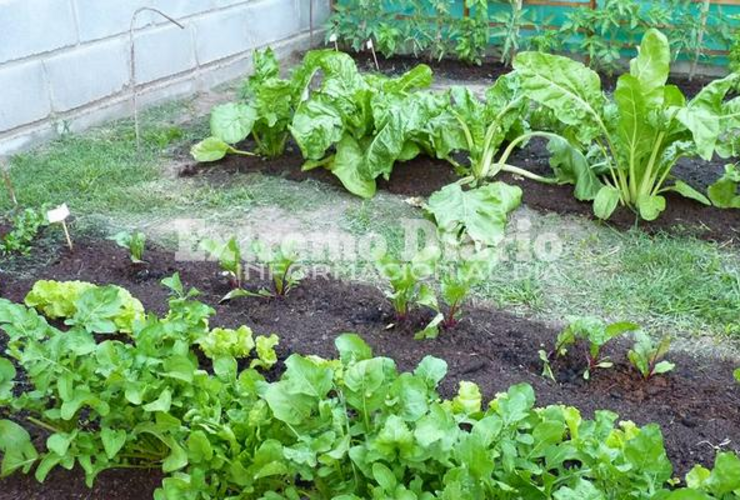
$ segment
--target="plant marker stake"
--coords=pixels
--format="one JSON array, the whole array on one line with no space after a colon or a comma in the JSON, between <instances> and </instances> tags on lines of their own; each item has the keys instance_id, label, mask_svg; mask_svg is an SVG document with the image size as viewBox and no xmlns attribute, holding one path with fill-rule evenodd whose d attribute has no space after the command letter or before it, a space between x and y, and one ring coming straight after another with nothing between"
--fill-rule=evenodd
<instances>
[{"instance_id":1,"label":"plant marker stake","mask_svg":"<svg viewBox=\"0 0 740 500\"><path fill-rule=\"evenodd\" d=\"M336 32L329 37L330 42L333 42L335 50L336 51L338 52L339 51L338 46L338 38L336 34Z\"/></svg>"},{"instance_id":2,"label":"plant marker stake","mask_svg":"<svg viewBox=\"0 0 740 500\"><path fill-rule=\"evenodd\" d=\"M2 170L3 178L11 200L16 207L18 206L18 202L15 193L9 173L9 172L6 166L0 163L0 170Z\"/></svg>"},{"instance_id":3,"label":"plant marker stake","mask_svg":"<svg viewBox=\"0 0 740 500\"><path fill-rule=\"evenodd\" d=\"M68 228L66 224L66 219L69 217L70 213L68 206L65 203L55 209L51 210L47 212L47 217L50 224L57 223L61 223L63 228L68 246L71 251L75 250L74 249L73 245Z\"/></svg>"},{"instance_id":4,"label":"plant marker stake","mask_svg":"<svg viewBox=\"0 0 740 500\"><path fill-rule=\"evenodd\" d=\"M140 148L140 130L138 117L137 98L136 69L135 58L134 32L136 21L139 14L145 11L153 12L163 17L180 28L184 30L185 26L161 11L157 9L149 7L143 7L136 10L133 14L131 18L129 33L130 67L130 83L132 90L132 101L134 120L137 152Z\"/></svg>"},{"instance_id":5,"label":"plant marker stake","mask_svg":"<svg viewBox=\"0 0 740 500\"><path fill-rule=\"evenodd\" d=\"M380 71L379 65L376 53L374 49L374 45L372 39L367 40L367 48L371 50L376 68L377 71Z\"/></svg>"}]
</instances>

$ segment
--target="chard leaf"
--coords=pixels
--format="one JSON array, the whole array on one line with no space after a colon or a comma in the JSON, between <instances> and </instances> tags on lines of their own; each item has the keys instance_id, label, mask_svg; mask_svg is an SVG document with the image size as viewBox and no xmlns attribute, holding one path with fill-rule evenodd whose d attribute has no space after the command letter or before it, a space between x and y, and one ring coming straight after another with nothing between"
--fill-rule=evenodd
<instances>
[{"instance_id":1,"label":"chard leaf","mask_svg":"<svg viewBox=\"0 0 740 500\"><path fill-rule=\"evenodd\" d=\"M312 99L300 105L295 114L290 129L305 158L312 160L319 160L323 158L331 146L340 141L344 133L344 129L341 115L335 107L317 99Z\"/></svg>"},{"instance_id":2,"label":"chard leaf","mask_svg":"<svg viewBox=\"0 0 740 500\"><path fill-rule=\"evenodd\" d=\"M636 204L639 210L640 216L643 219L647 221L652 221L658 218L658 216L665 210L666 204L665 196L645 194L638 197Z\"/></svg>"},{"instance_id":3,"label":"chard leaf","mask_svg":"<svg viewBox=\"0 0 740 500\"><path fill-rule=\"evenodd\" d=\"M597 194L594 200L594 212L597 217L604 220L608 219L616 209L619 203L621 196L621 194L619 190L610 186L603 186Z\"/></svg>"},{"instance_id":4,"label":"chard leaf","mask_svg":"<svg viewBox=\"0 0 740 500\"><path fill-rule=\"evenodd\" d=\"M247 104L239 103L228 103L214 107L211 114L210 125L212 135L228 144L236 144L246 139L251 132L257 117L256 110Z\"/></svg>"},{"instance_id":5,"label":"chard leaf","mask_svg":"<svg viewBox=\"0 0 740 500\"><path fill-rule=\"evenodd\" d=\"M552 138L549 142L547 147L551 154L550 163L558 181L570 183L575 185L574 194L577 199L583 201L589 201L594 199L603 185L596 174L591 168L588 161L584 155L564 138L556 139Z\"/></svg>"},{"instance_id":6,"label":"chard leaf","mask_svg":"<svg viewBox=\"0 0 740 500\"><path fill-rule=\"evenodd\" d=\"M725 168L725 174L716 182L708 188L708 195L714 205L721 208L740 208L740 176L740 169L735 165L727 165Z\"/></svg>"},{"instance_id":7,"label":"chard leaf","mask_svg":"<svg viewBox=\"0 0 740 500\"><path fill-rule=\"evenodd\" d=\"M513 66L520 75L521 88L529 98L554 111L557 115L559 120L568 125L579 126L589 125L594 126L601 125L600 115L604 106L605 99L601 91L601 81L599 75L582 64L567 57L551 55L537 52L524 52L516 56Z\"/></svg>"},{"instance_id":8,"label":"chard leaf","mask_svg":"<svg viewBox=\"0 0 740 500\"><path fill-rule=\"evenodd\" d=\"M464 192L459 184L451 184L441 189L430 197L427 209L434 217L440 230L454 235L467 234L474 242L485 245L494 246L503 240L508 214L520 205L522 192L519 187L509 185L500 182L496 182Z\"/></svg>"},{"instance_id":9,"label":"chard leaf","mask_svg":"<svg viewBox=\"0 0 740 500\"><path fill-rule=\"evenodd\" d=\"M191 149L191 154L196 161L201 162L214 162L223 159L226 155L232 151L231 147L221 139L214 137L209 137L204 140L194 145Z\"/></svg>"},{"instance_id":10,"label":"chard leaf","mask_svg":"<svg viewBox=\"0 0 740 500\"><path fill-rule=\"evenodd\" d=\"M638 49L638 56L630 62L630 74L637 79L644 90L647 93L665 85L668 79L670 67L671 56L669 44L667 37L662 33L656 29L649 29L643 37Z\"/></svg>"},{"instance_id":11,"label":"chard leaf","mask_svg":"<svg viewBox=\"0 0 740 500\"><path fill-rule=\"evenodd\" d=\"M710 206L711 204L710 200L705 196L689 185L683 181L677 179L673 185L666 188L667 191L673 191L678 193L687 198L692 199L701 203L705 205Z\"/></svg>"},{"instance_id":12,"label":"chard leaf","mask_svg":"<svg viewBox=\"0 0 740 500\"><path fill-rule=\"evenodd\" d=\"M365 178L362 167L364 162L363 156L363 152L355 139L350 134L345 134L341 141L336 146L337 152L333 160L326 166L330 171L339 178L345 188L351 193L366 199L372 198L375 194L376 190L376 184L375 180Z\"/></svg>"}]
</instances>

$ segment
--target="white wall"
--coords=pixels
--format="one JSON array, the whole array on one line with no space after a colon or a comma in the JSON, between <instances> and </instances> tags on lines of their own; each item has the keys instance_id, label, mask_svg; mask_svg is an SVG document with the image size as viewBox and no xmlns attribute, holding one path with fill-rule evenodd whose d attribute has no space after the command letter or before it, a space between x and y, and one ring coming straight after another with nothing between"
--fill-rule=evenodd
<instances>
[{"instance_id":1,"label":"white wall","mask_svg":"<svg viewBox=\"0 0 740 500\"><path fill-rule=\"evenodd\" d=\"M135 34L137 88L143 105L195 92L237 77L249 69L253 49L273 45L282 54L309 46L309 2L313 1L314 13L313 25L318 32L329 14L329 0L0 0L0 155L16 151L35 141L51 137L61 129L79 130L99 121L130 113L131 95L129 29L132 13L141 7L154 7L176 19L186 27L182 30L154 13L144 12L138 15Z\"/></svg>"}]
</instances>

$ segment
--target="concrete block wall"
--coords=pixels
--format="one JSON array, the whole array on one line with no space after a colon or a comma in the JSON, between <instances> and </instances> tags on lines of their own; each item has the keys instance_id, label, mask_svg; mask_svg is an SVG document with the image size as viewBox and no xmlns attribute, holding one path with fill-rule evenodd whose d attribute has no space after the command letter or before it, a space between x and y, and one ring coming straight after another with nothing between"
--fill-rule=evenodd
<instances>
[{"instance_id":1,"label":"concrete block wall","mask_svg":"<svg viewBox=\"0 0 740 500\"><path fill-rule=\"evenodd\" d=\"M183 30L154 13L146 11L137 16L135 39L137 93L142 106L201 90L238 77L250 69L252 50L270 45L281 55L309 47L310 5L313 1L313 23L316 43L322 38L321 28L329 14L329 0L0 0L0 155L15 152L34 142L52 137L60 130L80 130L102 120L131 113L131 86L129 29L133 13L144 6L159 9L184 25Z\"/></svg>"}]
</instances>

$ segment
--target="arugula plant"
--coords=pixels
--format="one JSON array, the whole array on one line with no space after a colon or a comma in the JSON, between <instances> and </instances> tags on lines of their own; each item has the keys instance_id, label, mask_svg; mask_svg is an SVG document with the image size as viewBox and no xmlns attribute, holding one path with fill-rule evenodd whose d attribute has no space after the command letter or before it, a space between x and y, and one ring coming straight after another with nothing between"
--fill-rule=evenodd
<instances>
[{"instance_id":1,"label":"arugula plant","mask_svg":"<svg viewBox=\"0 0 740 500\"><path fill-rule=\"evenodd\" d=\"M638 330L640 326L627 322L620 322L608 324L597 318L592 317L574 318L565 330L558 335L554 349L549 353L543 350L539 351L540 358L543 362L543 375L555 380L551 365L554 360L567 354L569 348L581 342L587 344L584 350L587 366L583 374L584 379L589 380L595 369L611 368L613 364L609 358L602 356L601 349L611 340L628 332Z\"/></svg>"},{"instance_id":2,"label":"arugula plant","mask_svg":"<svg viewBox=\"0 0 740 500\"><path fill-rule=\"evenodd\" d=\"M739 83L740 75L735 74L713 81L688 103L677 87L666 84L669 75L670 51L666 37L657 30L648 30L641 44L639 54L630 64L630 73L620 76L611 102L601 91L599 76L578 62L563 57L529 52L520 54L514 62L524 93L531 99L552 111L565 128L565 134L585 149L595 148L587 155L580 152L579 159L588 157L601 166L599 171L593 164L592 174L603 171L599 176L601 184L594 199L594 211L597 217L607 220L619 205L627 206L645 220L655 220L665 208L666 200L663 194L671 190L705 204L711 203L705 196L670 174L678 159L685 156L711 159L715 151L720 151L723 139L730 131L740 128L738 98L724 103L725 95Z\"/></svg>"},{"instance_id":3,"label":"arugula plant","mask_svg":"<svg viewBox=\"0 0 740 500\"><path fill-rule=\"evenodd\" d=\"M236 237L232 237L225 243L219 241L208 239L202 241L200 245L203 250L213 258L217 260L224 276L228 278L230 285L233 290L237 290L241 289L244 274L243 270L242 255L240 245Z\"/></svg>"},{"instance_id":4,"label":"arugula plant","mask_svg":"<svg viewBox=\"0 0 740 500\"><path fill-rule=\"evenodd\" d=\"M129 258L134 265L146 264L143 258L146 244L146 236L144 233L137 231L133 233L125 232L126 231L118 233L111 238L119 246L129 251Z\"/></svg>"},{"instance_id":5,"label":"arugula plant","mask_svg":"<svg viewBox=\"0 0 740 500\"><path fill-rule=\"evenodd\" d=\"M740 208L740 167L736 164L730 164L725 166L725 172L722 177L708 188L708 197L715 206L721 208Z\"/></svg>"},{"instance_id":6,"label":"arugula plant","mask_svg":"<svg viewBox=\"0 0 740 500\"><path fill-rule=\"evenodd\" d=\"M439 247L429 246L418 252L411 261L403 261L395 258L389 254L385 254L376 261L376 267L381 276L388 280L391 289L385 292L386 297L390 299L396 314L396 322L403 322L407 319L412 307L416 305L428 307L435 311L439 309L436 295L431 285L427 282L435 273L441 254Z\"/></svg>"},{"instance_id":7,"label":"arugula plant","mask_svg":"<svg viewBox=\"0 0 740 500\"><path fill-rule=\"evenodd\" d=\"M645 333L641 331L634 332L635 340L634 347L628 353L628 359L632 364L640 373L646 381L659 374L663 374L673 370L676 365L663 359L670 349L670 338L666 336L661 339L656 343Z\"/></svg>"},{"instance_id":8,"label":"arugula plant","mask_svg":"<svg viewBox=\"0 0 740 500\"><path fill-rule=\"evenodd\" d=\"M10 221L12 228L8 233L0 236L0 254L4 255L13 254L27 255L31 252L33 244L44 227L48 225L48 221L46 217L46 207L44 206L38 209L34 208L27 208L11 214Z\"/></svg>"}]
</instances>

